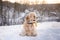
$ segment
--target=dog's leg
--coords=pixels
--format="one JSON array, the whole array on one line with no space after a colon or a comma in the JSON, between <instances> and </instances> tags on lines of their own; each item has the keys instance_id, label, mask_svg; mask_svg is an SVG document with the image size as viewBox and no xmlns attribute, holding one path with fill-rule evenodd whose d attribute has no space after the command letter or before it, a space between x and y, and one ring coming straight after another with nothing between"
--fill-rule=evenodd
<instances>
[{"instance_id":1,"label":"dog's leg","mask_svg":"<svg viewBox=\"0 0 60 40\"><path fill-rule=\"evenodd\" d=\"M26 34L27 36L31 36L31 27L30 23L27 27Z\"/></svg>"},{"instance_id":2,"label":"dog's leg","mask_svg":"<svg viewBox=\"0 0 60 40\"><path fill-rule=\"evenodd\" d=\"M32 25L32 30L31 31L32 35L30 36L37 36L37 34L36 29L34 25Z\"/></svg>"}]
</instances>

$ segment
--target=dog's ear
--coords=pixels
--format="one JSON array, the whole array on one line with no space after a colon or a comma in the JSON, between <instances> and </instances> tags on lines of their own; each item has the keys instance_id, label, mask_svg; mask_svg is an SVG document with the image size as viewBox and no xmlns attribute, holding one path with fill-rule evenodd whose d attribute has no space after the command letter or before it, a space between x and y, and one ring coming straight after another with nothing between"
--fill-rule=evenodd
<instances>
[{"instance_id":1,"label":"dog's ear","mask_svg":"<svg viewBox=\"0 0 60 40\"><path fill-rule=\"evenodd\" d=\"M26 19L27 20L30 18L27 16Z\"/></svg>"}]
</instances>

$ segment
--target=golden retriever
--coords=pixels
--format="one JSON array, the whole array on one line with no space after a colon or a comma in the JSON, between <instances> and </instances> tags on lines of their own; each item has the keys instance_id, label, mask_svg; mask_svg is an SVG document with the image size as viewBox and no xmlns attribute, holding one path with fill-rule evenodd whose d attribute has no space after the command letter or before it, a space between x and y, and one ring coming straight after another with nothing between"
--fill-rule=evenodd
<instances>
[{"instance_id":1,"label":"golden retriever","mask_svg":"<svg viewBox=\"0 0 60 40\"><path fill-rule=\"evenodd\" d=\"M37 25L36 16L35 12L31 12L28 14L27 15L25 18L25 20L23 26L24 30L23 34L27 36L36 36L37 35L36 30Z\"/></svg>"}]
</instances>

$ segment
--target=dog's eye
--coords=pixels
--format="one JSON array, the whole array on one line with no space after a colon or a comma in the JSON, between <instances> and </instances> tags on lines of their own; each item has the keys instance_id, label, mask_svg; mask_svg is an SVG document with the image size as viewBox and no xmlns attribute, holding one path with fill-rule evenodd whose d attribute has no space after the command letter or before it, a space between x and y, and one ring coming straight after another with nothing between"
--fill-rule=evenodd
<instances>
[{"instance_id":1,"label":"dog's eye","mask_svg":"<svg viewBox=\"0 0 60 40\"><path fill-rule=\"evenodd\" d=\"M35 16L34 17L35 19Z\"/></svg>"},{"instance_id":2,"label":"dog's eye","mask_svg":"<svg viewBox=\"0 0 60 40\"><path fill-rule=\"evenodd\" d=\"M30 18L26 17L27 20Z\"/></svg>"}]
</instances>

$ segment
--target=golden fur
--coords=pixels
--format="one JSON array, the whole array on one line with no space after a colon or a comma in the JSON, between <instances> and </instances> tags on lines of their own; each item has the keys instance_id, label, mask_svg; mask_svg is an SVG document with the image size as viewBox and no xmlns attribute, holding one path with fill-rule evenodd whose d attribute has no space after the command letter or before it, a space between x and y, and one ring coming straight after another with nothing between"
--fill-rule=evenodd
<instances>
[{"instance_id":1,"label":"golden fur","mask_svg":"<svg viewBox=\"0 0 60 40\"><path fill-rule=\"evenodd\" d=\"M37 23L36 18L36 14L33 12L31 12L28 14L27 15L25 18L24 25L23 23L24 27L23 25L24 31L24 33L23 34L27 36L36 36L37 35L36 31Z\"/></svg>"}]
</instances>

